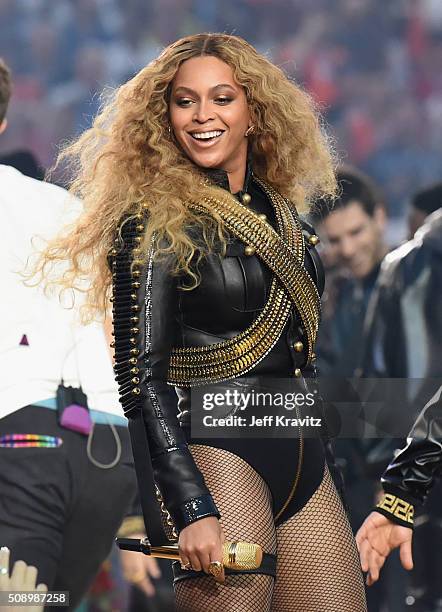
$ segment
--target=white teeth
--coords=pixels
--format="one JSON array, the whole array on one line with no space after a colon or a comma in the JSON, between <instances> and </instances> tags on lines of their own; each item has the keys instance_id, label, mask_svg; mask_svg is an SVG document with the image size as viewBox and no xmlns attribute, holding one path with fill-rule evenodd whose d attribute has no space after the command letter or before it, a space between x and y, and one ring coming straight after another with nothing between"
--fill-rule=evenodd
<instances>
[{"instance_id":1,"label":"white teeth","mask_svg":"<svg viewBox=\"0 0 442 612\"><path fill-rule=\"evenodd\" d=\"M201 140L213 138L220 136L224 132L220 131L212 131L208 132L194 133L191 136L197 139L203 139Z\"/></svg>"}]
</instances>

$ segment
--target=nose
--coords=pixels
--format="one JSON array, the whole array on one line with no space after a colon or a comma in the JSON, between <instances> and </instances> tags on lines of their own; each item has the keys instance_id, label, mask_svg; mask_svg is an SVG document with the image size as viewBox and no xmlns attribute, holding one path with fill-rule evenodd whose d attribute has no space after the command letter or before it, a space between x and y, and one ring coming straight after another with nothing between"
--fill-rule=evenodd
<instances>
[{"instance_id":1,"label":"nose","mask_svg":"<svg viewBox=\"0 0 442 612\"><path fill-rule=\"evenodd\" d=\"M348 260L352 258L355 254L355 246L354 242L350 239L345 239L341 241L340 248L341 255L344 260Z\"/></svg>"},{"instance_id":2,"label":"nose","mask_svg":"<svg viewBox=\"0 0 442 612\"><path fill-rule=\"evenodd\" d=\"M210 107L210 105L208 101L201 100L195 107L195 111L193 119L195 121L202 124L214 118L213 112Z\"/></svg>"}]
</instances>

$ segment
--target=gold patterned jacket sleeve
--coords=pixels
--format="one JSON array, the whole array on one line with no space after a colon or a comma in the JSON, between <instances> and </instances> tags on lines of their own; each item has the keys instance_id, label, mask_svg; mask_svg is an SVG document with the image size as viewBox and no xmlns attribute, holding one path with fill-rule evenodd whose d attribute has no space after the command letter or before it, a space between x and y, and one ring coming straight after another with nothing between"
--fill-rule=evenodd
<instances>
[{"instance_id":1,"label":"gold patterned jacket sleeve","mask_svg":"<svg viewBox=\"0 0 442 612\"><path fill-rule=\"evenodd\" d=\"M174 388L166 383L171 351L177 331L177 313L178 299L177 279L171 275L167 262L156 261L151 250L146 264L141 260L132 260L132 255L140 250L138 240L143 228L142 224L126 223L122 229L123 245L116 249L111 263L113 272L113 312L115 343L115 370L121 402L126 415L132 423L142 424L146 431L155 481L178 532L191 523L207 516L220 516L202 475L197 467L189 450L177 417L177 396Z\"/></svg>"},{"instance_id":2,"label":"gold patterned jacket sleeve","mask_svg":"<svg viewBox=\"0 0 442 612\"><path fill-rule=\"evenodd\" d=\"M385 495L374 509L398 524L412 528L413 524L414 509L425 502L429 492L438 477L442 476L442 385L422 411L409 434L407 446L399 452L384 473L381 480Z\"/></svg>"}]
</instances>

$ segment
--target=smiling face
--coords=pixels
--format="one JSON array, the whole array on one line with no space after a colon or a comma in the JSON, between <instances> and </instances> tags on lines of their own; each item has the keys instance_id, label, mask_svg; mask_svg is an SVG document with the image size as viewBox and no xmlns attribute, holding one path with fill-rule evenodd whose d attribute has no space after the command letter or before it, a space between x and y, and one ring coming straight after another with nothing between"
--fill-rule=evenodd
<instances>
[{"instance_id":1,"label":"smiling face","mask_svg":"<svg viewBox=\"0 0 442 612\"><path fill-rule=\"evenodd\" d=\"M353 277L361 279L368 275L381 260L385 253L385 246L383 240L383 234L385 222L385 213L383 208L377 207L373 216L368 215L363 208L362 204L353 199L349 204L330 213L323 221L323 228L328 244L332 259L348 270Z\"/></svg>"},{"instance_id":2,"label":"smiling face","mask_svg":"<svg viewBox=\"0 0 442 612\"><path fill-rule=\"evenodd\" d=\"M247 139L244 134L251 124L246 95L242 86L235 82L233 72L230 66L215 56L202 56L189 59L180 66L173 80L169 110L171 126L177 141L187 156L197 165L204 168L219 168L227 171L232 192L241 189L245 173L247 154Z\"/></svg>"}]
</instances>

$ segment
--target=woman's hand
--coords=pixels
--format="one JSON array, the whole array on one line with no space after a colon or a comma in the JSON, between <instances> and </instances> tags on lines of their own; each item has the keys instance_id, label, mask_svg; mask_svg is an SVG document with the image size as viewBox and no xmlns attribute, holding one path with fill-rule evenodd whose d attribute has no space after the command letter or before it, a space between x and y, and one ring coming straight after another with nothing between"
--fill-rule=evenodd
<instances>
[{"instance_id":1,"label":"woman's hand","mask_svg":"<svg viewBox=\"0 0 442 612\"><path fill-rule=\"evenodd\" d=\"M388 556L393 549L400 547L400 559L403 567L408 570L413 569L412 548L412 537L413 533L412 529L400 526L391 521L383 515L377 512L372 512L365 520L356 535L356 541L360 555L362 571L368 572L366 583L369 587L379 579L379 572Z\"/></svg>"},{"instance_id":2,"label":"woman's hand","mask_svg":"<svg viewBox=\"0 0 442 612\"><path fill-rule=\"evenodd\" d=\"M183 567L189 564L189 569L209 573L209 564L216 561L221 562L223 558L222 547L225 540L225 536L219 521L216 517L206 517L195 522L187 526L180 532L179 541L179 548L181 561ZM218 580L224 582L224 571Z\"/></svg>"}]
</instances>

